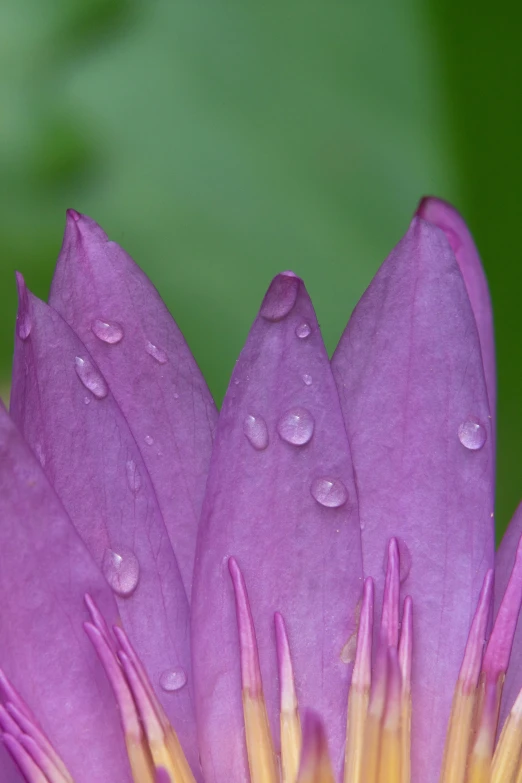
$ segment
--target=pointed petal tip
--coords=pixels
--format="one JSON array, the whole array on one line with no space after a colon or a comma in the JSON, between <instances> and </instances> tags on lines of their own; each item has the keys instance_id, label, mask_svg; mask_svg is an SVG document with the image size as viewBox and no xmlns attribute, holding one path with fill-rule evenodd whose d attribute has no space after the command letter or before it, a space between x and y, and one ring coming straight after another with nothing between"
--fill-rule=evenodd
<instances>
[{"instance_id":1,"label":"pointed petal tip","mask_svg":"<svg viewBox=\"0 0 522 783\"><path fill-rule=\"evenodd\" d=\"M63 248L72 242L74 247L78 243L94 241L108 241L107 234L97 222L88 216L73 209L66 209L66 223L64 236Z\"/></svg>"},{"instance_id":2,"label":"pointed petal tip","mask_svg":"<svg viewBox=\"0 0 522 783\"><path fill-rule=\"evenodd\" d=\"M261 305L260 311L260 315L268 321L280 321L290 313L296 302L300 286L303 281L292 272L284 272L275 276L271 282Z\"/></svg>"},{"instance_id":3,"label":"pointed petal tip","mask_svg":"<svg viewBox=\"0 0 522 783\"><path fill-rule=\"evenodd\" d=\"M30 293L27 287L23 275L16 270L15 275L18 297L18 307L16 319L16 329L18 337L23 340L28 339L32 326L32 321L30 309Z\"/></svg>"},{"instance_id":4,"label":"pointed petal tip","mask_svg":"<svg viewBox=\"0 0 522 783\"><path fill-rule=\"evenodd\" d=\"M81 218L82 217L81 213L78 212L74 209L70 208L66 210L67 221L68 220L72 220L70 221L78 222Z\"/></svg>"}]
</instances>

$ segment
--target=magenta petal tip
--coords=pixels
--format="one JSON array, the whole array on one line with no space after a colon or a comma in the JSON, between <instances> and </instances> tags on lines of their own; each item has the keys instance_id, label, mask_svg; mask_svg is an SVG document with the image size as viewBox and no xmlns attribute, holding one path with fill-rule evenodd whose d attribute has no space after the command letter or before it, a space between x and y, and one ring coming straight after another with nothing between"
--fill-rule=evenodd
<instances>
[{"instance_id":1,"label":"magenta petal tip","mask_svg":"<svg viewBox=\"0 0 522 783\"><path fill-rule=\"evenodd\" d=\"M272 281L265 296L260 309L260 315L270 321L279 321L289 314L293 308L296 302L301 280L292 272L285 272L276 276Z\"/></svg>"}]
</instances>

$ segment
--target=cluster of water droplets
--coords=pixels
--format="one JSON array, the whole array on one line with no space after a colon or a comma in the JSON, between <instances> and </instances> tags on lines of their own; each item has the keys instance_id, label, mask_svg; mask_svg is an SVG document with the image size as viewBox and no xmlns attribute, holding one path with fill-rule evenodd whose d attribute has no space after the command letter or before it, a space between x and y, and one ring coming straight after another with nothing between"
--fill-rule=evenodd
<instances>
[{"instance_id":1,"label":"cluster of water droplets","mask_svg":"<svg viewBox=\"0 0 522 783\"><path fill-rule=\"evenodd\" d=\"M117 596L127 598L132 595L138 586L140 575L140 564L134 552L126 546L107 548L103 556L102 571L108 584ZM108 395L109 387L103 376L88 357L76 356L75 361L75 370L84 387L97 399L102 399ZM119 345L124 337L124 329L120 323L97 318L92 321L91 330L97 339L109 346ZM167 692L178 690L186 683L186 675L182 668L167 669L161 676L160 685ZM127 481L130 491L135 495L139 494L142 484L142 476L134 460L128 459L125 465ZM165 351L150 341L145 343L145 352L160 365L166 364L169 358ZM18 328L20 336L25 340L30 331L30 326L23 329L21 321ZM151 435L145 435L144 440L149 447L155 442ZM84 397L85 404L89 404L91 397Z\"/></svg>"},{"instance_id":2,"label":"cluster of water droplets","mask_svg":"<svg viewBox=\"0 0 522 783\"><path fill-rule=\"evenodd\" d=\"M287 316L293 308L297 298L300 282L292 273L285 273L274 280L261 306L260 315L267 321L278 322ZM276 425L277 434L281 440L293 447L301 448L309 444L313 437L315 428L315 419L311 412L303 406L295 406L281 414ZM310 487L311 495L319 505L329 508L338 508L348 501L348 491L340 479L328 476L314 478ZM269 429L265 420L260 414L251 412L245 418L243 424L243 432L253 448L261 452L268 448L270 439ZM306 340L312 333L312 326L304 320L299 322L295 328L295 335L300 340ZM309 373L303 373L301 378L305 386L312 386L313 380Z\"/></svg>"}]
</instances>

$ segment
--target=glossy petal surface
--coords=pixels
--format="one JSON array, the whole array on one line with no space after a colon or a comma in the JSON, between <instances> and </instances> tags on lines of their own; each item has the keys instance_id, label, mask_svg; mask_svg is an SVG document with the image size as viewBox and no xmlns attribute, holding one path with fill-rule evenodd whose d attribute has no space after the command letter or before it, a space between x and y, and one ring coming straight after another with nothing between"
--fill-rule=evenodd
<instances>
[{"instance_id":1,"label":"glossy petal surface","mask_svg":"<svg viewBox=\"0 0 522 783\"><path fill-rule=\"evenodd\" d=\"M81 628L85 615L83 596L87 590L93 595L111 623L116 621L116 609L110 592L34 457L4 409L0 406L0 592L2 598L0 616L0 665L37 716L49 738L68 766L77 783L112 783L116 780L130 783L130 774L116 707L108 684L89 642ZM0 766L3 781L10 783L20 780L9 762L7 768Z\"/></svg>"},{"instance_id":2,"label":"glossy petal surface","mask_svg":"<svg viewBox=\"0 0 522 783\"><path fill-rule=\"evenodd\" d=\"M182 581L150 478L139 449L107 384L85 347L58 313L29 293L28 304L31 311L32 327L30 337L16 342L12 392L12 413L27 441L42 463L44 470L97 564L114 590L121 619L193 764L197 758L191 694L188 686L171 693L159 687L163 672L182 669L190 677L189 624L189 607Z\"/></svg>"},{"instance_id":3,"label":"glossy petal surface","mask_svg":"<svg viewBox=\"0 0 522 783\"><path fill-rule=\"evenodd\" d=\"M181 334L154 287L133 261L116 243L109 241L102 229L93 220L69 210L66 231L51 290L50 303L65 319L79 336L103 372L136 440L152 480L188 595L190 591L198 520L203 497L217 413L205 383ZM116 339L121 328L122 337L116 342L107 342Z\"/></svg>"},{"instance_id":4,"label":"glossy petal surface","mask_svg":"<svg viewBox=\"0 0 522 783\"><path fill-rule=\"evenodd\" d=\"M446 235L455 255L463 276L477 324L482 352L488 395L490 411L494 418L496 410L496 371L492 305L487 282L479 254L470 231L462 217L452 205L438 198L428 197L421 201L417 213L420 217L442 229Z\"/></svg>"},{"instance_id":5,"label":"glossy petal surface","mask_svg":"<svg viewBox=\"0 0 522 783\"><path fill-rule=\"evenodd\" d=\"M493 564L493 458L490 414L477 327L462 276L444 232L415 217L408 232L382 266L356 308L332 360L354 462L360 506L364 573L376 578L379 601L384 580L383 555L389 538L396 535L412 563L403 577L402 595L411 594L414 602L413 703L413 779L429 783L437 781L453 690L484 573Z\"/></svg>"},{"instance_id":6,"label":"glossy petal surface","mask_svg":"<svg viewBox=\"0 0 522 783\"><path fill-rule=\"evenodd\" d=\"M232 585L226 561L232 555L243 572L256 631L267 707L276 746L279 742L278 685L274 614L278 610L285 618L300 710L313 707L324 721L336 770L342 763L350 666L341 659L343 648L355 628L355 606L362 593L359 522L349 451L336 389L311 303L300 279L287 274L274 279L236 366L220 416L198 542L192 610L196 702L202 759L206 783L247 780L242 721L238 636ZM311 332L301 339L297 333L305 323ZM258 429L248 429L254 418Z\"/></svg>"},{"instance_id":7,"label":"glossy petal surface","mask_svg":"<svg viewBox=\"0 0 522 783\"><path fill-rule=\"evenodd\" d=\"M508 582L511 570L513 566L517 549L522 532L522 503L517 509L505 533L495 557L495 615L498 610ZM504 686L500 720L503 721L512 707L519 692L522 688L522 624L519 620L516 632L509 666Z\"/></svg>"}]
</instances>

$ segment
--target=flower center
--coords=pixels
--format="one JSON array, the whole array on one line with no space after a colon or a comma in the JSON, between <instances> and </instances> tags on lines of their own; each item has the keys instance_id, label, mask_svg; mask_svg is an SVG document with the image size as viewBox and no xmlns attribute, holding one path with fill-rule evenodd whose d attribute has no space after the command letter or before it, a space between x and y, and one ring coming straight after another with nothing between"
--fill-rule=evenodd
<instances>
[{"instance_id":1,"label":"flower center","mask_svg":"<svg viewBox=\"0 0 522 783\"><path fill-rule=\"evenodd\" d=\"M361 602L354 666L349 693L343 783L410 783L411 715L411 671L413 644L413 609L411 597L405 597L400 618L400 563L398 542L394 538L389 543L381 620L374 635L374 584L371 578L365 580ZM487 572L475 611L453 699L439 783L522 783L522 691L517 698L495 746L501 696L522 599L522 538L511 575L485 653L484 646L493 595L493 571ZM333 783L334 778L323 727L316 715L307 715L302 732L289 642L283 615L274 613L280 694L280 756L275 752L265 704L254 624L244 578L234 557L229 558L229 569L234 589L239 643L245 736L251 783ZM196 783L176 735L159 702L145 670L124 631L116 625L111 632L92 598L85 596L91 620L83 625L105 670L118 703L133 778L138 783ZM17 691L0 670L0 725L3 743L29 783L74 783L72 777Z\"/></svg>"}]
</instances>

